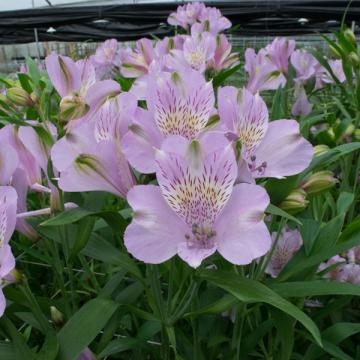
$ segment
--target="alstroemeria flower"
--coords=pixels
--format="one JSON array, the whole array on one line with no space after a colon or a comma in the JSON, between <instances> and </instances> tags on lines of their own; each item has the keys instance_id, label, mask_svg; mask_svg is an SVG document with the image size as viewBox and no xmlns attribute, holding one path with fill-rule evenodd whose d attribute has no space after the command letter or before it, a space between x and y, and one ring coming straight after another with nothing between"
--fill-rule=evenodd
<instances>
[{"instance_id":1,"label":"alstroemeria flower","mask_svg":"<svg viewBox=\"0 0 360 360\"><path fill-rule=\"evenodd\" d=\"M286 79L282 72L280 72L278 68L271 61L267 55L265 49L261 49L256 55L255 49L249 48L245 52L245 65L244 67L249 76L248 82L246 86L247 89L254 94L261 91L266 90L275 90L280 86L284 86L286 83Z\"/></svg>"},{"instance_id":2,"label":"alstroemeria flower","mask_svg":"<svg viewBox=\"0 0 360 360\"><path fill-rule=\"evenodd\" d=\"M278 70L284 74L287 74L288 70L289 59L295 48L295 40L289 40L285 38L275 38L272 42L265 47L265 50L271 62L276 66Z\"/></svg>"},{"instance_id":3,"label":"alstroemeria flower","mask_svg":"<svg viewBox=\"0 0 360 360\"><path fill-rule=\"evenodd\" d=\"M108 67L109 66L113 65L114 62L117 54L117 51L118 43L116 39L109 39L105 41L104 41L101 45L97 47L93 60L97 65L104 66Z\"/></svg>"},{"instance_id":4,"label":"alstroemeria flower","mask_svg":"<svg viewBox=\"0 0 360 360\"><path fill-rule=\"evenodd\" d=\"M296 99L292 107L291 112L292 115L297 116L302 115L300 116L305 116L311 113L313 105L310 103L306 94L305 90L303 86L299 86L295 87L295 94L294 94Z\"/></svg>"},{"instance_id":5,"label":"alstroemeria flower","mask_svg":"<svg viewBox=\"0 0 360 360\"><path fill-rule=\"evenodd\" d=\"M232 47L225 34L221 34L216 37L216 49L213 58L208 62L208 66L214 70L219 71L225 69L230 68L240 63L238 53L231 53Z\"/></svg>"},{"instance_id":6,"label":"alstroemeria flower","mask_svg":"<svg viewBox=\"0 0 360 360\"><path fill-rule=\"evenodd\" d=\"M15 266L15 260L9 245L9 241L14 231L16 222L16 216L17 196L16 192L12 187L6 186L0 186L0 316L3 315L6 305L6 301L2 291L2 288L11 282L11 272Z\"/></svg>"},{"instance_id":7,"label":"alstroemeria flower","mask_svg":"<svg viewBox=\"0 0 360 360\"><path fill-rule=\"evenodd\" d=\"M177 70L189 66L194 69L200 72L204 72L206 69L208 61L214 58L216 47L216 40L214 36L207 32L202 33L193 33L192 36L187 36L183 45L183 50L172 50L167 57L167 63L172 69Z\"/></svg>"},{"instance_id":8,"label":"alstroemeria flower","mask_svg":"<svg viewBox=\"0 0 360 360\"><path fill-rule=\"evenodd\" d=\"M239 90L233 87L228 86L219 89L218 98L219 113L221 121L228 132L228 136L232 139L239 141L241 145L241 158L246 162L248 170L244 166L239 176L244 176L244 171L249 171L253 178L266 177L270 177L281 178L299 173L307 167L312 159L313 151L311 144L301 136L299 129L299 124L294 120L278 120L269 122L269 118L267 106L259 94L253 95L247 89Z\"/></svg>"},{"instance_id":9,"label":"alstroemeria flower","mask_svg":"<svg viewBox=\"0 0 360 360\"><path fill-rule=\"evenodd\" d=\"M150 66L156 57L156 54L151 40L144 38L137 41L134 50L127 48L120 50L120 57L121 67L120 69L121 73L124 77L135 78L139 77L148 73Z\"/></svg>"},{"instance_id":10,"label":"alstroemeria flower","mask_svg":"<svg viewBox=\"0 0 360 360\"><path fill-rule=\"evenodd\" d=\"M319 67L316 76L316 89L319 89L323 87L327 84L331 84L335 83L333 78L330 74L324 67L320 66ZM345 73L344 73L341 60L328 60L329 65L332 71L335 76L341 83L345 82L346 78Z\"/></svg>"},{"instance_id":11,"label":"alstroemeria flower","mask_svg":"<svg viewBox=\"0 0 360 360\"><path fill-rule=\"evenodd\" d=\"M319 267L318 271L323 271L329 268L330 268L330 271L327 271L324 276L328 279L333 280L338 280L340 275L340 271L343 265L346 264L346 259L338 255L335 255L326 262L320 264Z\"/></svg>"},{"instance_id":12,"label":"alstroemeria flower","mask_svg":"<svg viewBox=\"0 0 360 360\"><path fill-rule=\"evenodd\" d=\"M277 277L279 274L295 253L295 252L299 250L303 243L301 235L298 230L293 230L286 228L282 230L273 253L265 272L273 277ZM272 241L274 242L276 238L277 233L272 233Z\"/></svg>"},{"instance_id":13,"label":"alstroemeria flower","mask_svg":"<svg viewBox=\"0 0 360 360\"><path fill-rule=\"evenodd\" d=\"M62 190L69 192L92 191L107 191L124 198L128 191L134 184L134 178L127 162L120 148L120 139L135 113L136 107L136 99L129 94L123 93L106 101L98 111L93 122L81 125L60 139L52 148L51 157L54 165L60 173L59 186Z\"/></svg>"},{"instance_id":14,"label":"alstroemeria flower","mask_svg":"<svg viewBox=\"0 0 360 360\"><path fill-rule=\"evenodd\" d=\"M194 3L189 3L182 6L178 6L176 12L172 12L168 18L168 22L170 25L179 26L183 27L184 29L188 29L188 27L199 21L200 14L205 10L205 4L198 2L192 2Z\"/></svg>"},{"instance_id":15,"label":"alstroemeria flower","mask_svg":"<svg viewBox=\"0 0 360 360\"><path fill-rule=\"evenodd\" d=\"M134 257L147 263L162 263L177 254L192 267L198 267L203 260L217 251L230 262L239 265L248 264L254 259L265 254L270 248L271 241L269 232L263 220L264 211L269 203L268 195L262 187L250 184L234 185L237 175L237 165L232 148L221 133L207 133L199 140L187 140L179 136L169 137L163 144L162 149L157 151L156 160L156 174L159 185L135 186L128 194L127 199L134 212L133 221L126 229L124 239L126 248Z\"/></svg>"},{"instance_id":16,"label":"alstroemeria flower","mask_svg":"<svg viewBox=\"0 0 360 360\"><path fill-rule=\"evenodd\" d=\"M319 64L312 54L303 49L301 49L293 52L291 56L291 63L296 71L296 76L294 80L297 84L302 84L306 83L309 79L314 78L317 72Z\"/></svg>"},{"instance_id":17,"label":"alstroemeria flower","mask_svg":"<svg viewBox=\"0 0 360 360\"><path fill-rule=\"evenodd\" d=\"M199 15L200 24L194 24L197 26L198 30L207 31L214 35L215 35L222 31L230 28L232 24L231 24L230 20L223 16L220 10L214 7L205 7L201 12L200 17Z\"/></svg>"},{"instance_id":18,"label":"alstroemeria flower","mask_svg":"<svg viewBox=\"0 0 360 360\"><path fill-rule=\"evenodd\" d=\"M195 138L204 130L213 111L215 99L212 84L205 81L204 77L196 71L190 69L185 72L177 73L163 73L148 84L148 93L146 98L148 110L139 109L136 117L128 132L122 140L122 149L128 160L132 166L143 173L152 173L156 170L155 161L155 148L159 149L165 138L171 135L180 135L188 139Z\"/></svg>"}]
</instances>

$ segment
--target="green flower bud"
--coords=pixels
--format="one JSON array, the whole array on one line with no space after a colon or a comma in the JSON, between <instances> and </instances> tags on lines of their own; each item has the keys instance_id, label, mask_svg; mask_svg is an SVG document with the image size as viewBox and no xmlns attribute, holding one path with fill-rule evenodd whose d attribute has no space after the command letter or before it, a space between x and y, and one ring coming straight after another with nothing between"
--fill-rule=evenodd
<instances>
[{"instance_id":1,"label":"green flower bud","mask_svg":"<svg viewBox=\"0 0 360 360\"><path fill-rule=\"evenodd\" d=\"M360 130L359 128L355 130L353 134L353 139L356 141L360 141Z\"/></svg>"},{"instance_id":2,"label":"green flower bud","mask_svg":"<svg viewBox=\"0 0 360 360\"><path fill-rule=\"evenodd\" d=\"M356 38L354 32L350 29L349 28L344 31L344 36L346 39L347 40L355 46L356 46Z\"/></svg>"},{"instance_id":3,"label":"green flower bud","mask_svg":"<svg viewBox=\"0 0 360 360\"><path fill-rule=\"evenodd\" d=\"M19 87L12 87L7 90L7 98L15 104L21 106L32 106L33 102L28 92L27 92L23 89Z\"/></svg>"},{"instance_id":4,"label":"green flower bud","mask_svg":"<svg viewBox=\"0 0 360 360\"><path fill-rule=\"evenodd\" d=\"M355 52L351 52L349 55L349 58L351 62L353 67L356 68L358 68L360 65L360 60L359 56Z\"/></svg>"},{"instance_id":5,"label":"green flower bud","mask_svg":"<svg viewBox=\"0 0 360 360\"><path fill-rule=\"evenodd\" d=\"M325 170L326 171L322 171L315 173L307 178L303 183L301 187L302 189L306 191L307 194L313 195L318 194L327 190L328 190L334 186L338 181L334 176L333 172Z\"/></svg>"},{"instance_id":6,"label":"green flower bud","mask_svg":"<svg viewBox=\"0 0 360 360\"><path fill-rule=\"evenodd\" d=\"M61 327L64 323L64 316L56 307L52 306L50 306L50 310L51 318L55 325L56 325L59 327Z\"/></svg>"},{"instance_id":7,"label":"green flower bud","mask_svg":"<svg viewBox=\"0 0 360 360\"><path fill-rule=\"evenodd\" d=\"M80 118L86 114L89 110L89 106L84 100L81 96L73 94L74 95L69 95L63 98L60 103L60 116L62 120L67 121Z\"/></svg>"},{"instance_id":8,"label":"green flower bud","mask_svg":"<svg viewBox=\"0 0 360 360\"><path fill-rule=\"evenodd\" d=\"M317 145L313 147L314 155L315 156L319 156L329 151L330 148L327 145L323 144L319 144L321 145Z\"/></svg>"},{"instance_id":9,"label":"green flower bud","mask_svg":"<svg viewBox=\"0 0 360 360\"><path fill-rule=\"evenodd\" d=\"M294 214L302 211L307 207L309 202L306 199L306 192L302 189L299 188L294 190L280 203L279 207L285 211L289 213Z\"/></svg>"}]
</instances>

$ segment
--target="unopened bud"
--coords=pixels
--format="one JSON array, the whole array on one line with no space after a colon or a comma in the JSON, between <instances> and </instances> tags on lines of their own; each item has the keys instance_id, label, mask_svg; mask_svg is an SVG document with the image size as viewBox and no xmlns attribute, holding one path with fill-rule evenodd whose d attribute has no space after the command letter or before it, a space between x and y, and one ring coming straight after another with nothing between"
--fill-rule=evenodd
<instances>
[{"instance_id":1,"label":"unopened bud","mask_svg":"<svg viewBox=\"0 0 360 360\"><path fill-rule=\"evenodd\" d=\"M294 190L280 203L279 207L285 211L290 213L293 214L303 211L307 206L309 202L306 199L306 192L302 189L299 188Z\"/></svg>"},{"instance_id":2,"label":"unopened bud","mask_svg":"<svg viewBox=\"0 0 360 360\"><path fill-rule=\"evenodd\" d=\"M330 148L327 145L323 144L319 144L321 145L317 145L313 147L314 155L315 156L319 156L329 151Z\"/></svg>"},{"instance_id":3,"label":"unopened bud","mask_svg":"<svg viewBox=\"0 0 360 360\"><path fill-rule=\"evenodd\" d=\"M354 52L352 52L349 54L349 58L354 68L358 68L360 65L360 59L358 55Z\"/></svg>"},{"instance_id":4,"label":"unopened bud","mask_svg":"<svg viewBox=\"0 0 360 360\"><path fill-rule=\"evenodd\" d=\"M7 90L7 98L15 104L21 106L32 106L33 102L28 92L27 92L23 89L19 87L12 87Z\"/></svg>"},{"instance_id":5,"label":"unopened bud","mask_svg":"<svg viewBox=\"0 0 360 360\"><path fill-rule=\"evenodd\" d=\"M60 328L64 323L64 316L56 307L52 306L50 306L50 310L51 318L55 325L59 326Z\"/></svg>"},{"instance_id":6,"label":"unopened bud","mask_svg":"<svg viewBox=\"0 0 360 360\"><path fill-rule=\"evenodd\" d=\"M355 141L360 141L360 129L356 129L353 134L353 137Z\"/></svg>"},{"instance_id":7,"label":"unopened bud","mask_svg":"<svg viewBox=\"0 0 360 360\"><path fill-rule=\"evenodd\" d=\"M33 103L35 104L39 103L39 96L33 92L33 93L30 94L30 97Z\"/></svg>"},{"instance_id":8,"label":"unopened bud","mask_svg":"<svg viewBox=\"0 0 360 360\"><path fill-rule=\"evenodd\" d=\"M89 110L89 106L80 95L68 95L61 100L60 105L60 116L62 120L67 121L80 118L84 116Z\"/></svg>"},{"instance_id":9,"label":"unopened bud","mask_svg":"<svg viewBox=\"0 0 360 360\"><path fill-rule=\"evenodd\" d=\"M343 134L345 136L351 136L355 130L355 126L353 124L349 124L345 130Z\"/></svg>"},{"instance_id":10,"label":"unopened bud","mask_svg":"<svg viewBox=\"0 0 360 360\"><path fill-rule=\"evenodd\" d=\"M349 28L344 31L344 36L346 39L347 40L352 43L352 45L356 46L356 38L354 32L350 29Z\"/></svg>"},{"instance_id":11,"label":"unopened bud","mask_svg":"<svg viewBox=\"0 0 360 360\"><path fill-rule=\"evenodd\" d=\"M333 172L325 170L315 173L307 178L303 183L301 187L307 193L311 195L317 194L325 191L333 187L338 181L334 176Z\"/></svg>"}]
</instances>

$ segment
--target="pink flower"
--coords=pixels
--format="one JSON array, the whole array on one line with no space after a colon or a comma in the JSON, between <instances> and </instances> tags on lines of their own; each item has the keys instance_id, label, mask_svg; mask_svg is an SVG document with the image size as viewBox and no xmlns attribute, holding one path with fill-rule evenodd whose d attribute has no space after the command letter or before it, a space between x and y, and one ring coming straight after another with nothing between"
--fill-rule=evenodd
<instances>
[{"instance_id":1,"label":"pink flower","mask_svg":"<svg viewBox=\"0 0 360 360\"><path fill-rule=\"evenodd\" d=\"M3 314L6 306L6 301L2 291L2 288L11 282L11 273L15 266L15 259L12 253L9 245L9 241L14 231L16 222L16 216L17 196L16 192L12 187L4 186L0 186L0 318Z\"/></svg>"},{"instance_id":2,"label":"pink flower","mask_svg":"<svg viewBox=\"0 0 360 360\"><path fill-rule=\"evenodd\" d=\"M195 24L195 26L198 26L198 31L202 30L203 31L207 31L214 35L215 35L222 31L230 28L232 24L229 20L221 14L220 10L214 7L206 7L202 11L199 17L200 24Z\"/></svg>"},{"instance_id":3,"label":"pink flower","mask_svg":"<svg viewBox=\"0 0 360 360\"><path fill-rule=\"evenodd\" d=\"M323 87L327 84L334 84L334 80L333 78L327 70L321 66L318 69L316 83L316 88L319 89ZM328 60L329 65L335 76L341 83L345 82L346 78L345 74L344 73L341 60Z\"/></svg>"},{"instance_id":4,"label":"pink flower","mask_svg":"<svg viewBox=\"0 0 360 360\"><path fill-rule=\"evenodd\" d=\"M334 280L338 280L340 275L340 271L342 267L346 262L346 259L338 255L333 256L335 257L330 258L327 262L323 263L321 263L319 267L319 271L322 271L326 269L331 267L330 271L327 271L324 276L329 279Z\"/></svg>"},{"instance_id":5,"label":"pink flower","mask_svg":"<svg viewBox=\"0 0 360 360\"><path fill-rule=\"evenodd\" d=\"M192 25L196 22L200 20L200 16L205 9L205 4L198 2L192 2L194 3L189 3L182 6L178 6L177 11L170 14L168 18L168 24L176 26L180 26L186 29Z\"/></svg>"},{"instance_id":6,"label":"pink flower","mask_svg":"<svg viewBox=\"0 0 360 360\"><path fill-rule=\"evenodd\" d=\"M249 263L269 250L271 241L269 233L263 219L263 213L269 202L268 196L262 187L249 184L234 185L237 174L237 166L233 151L223 135L215 133L207 133L199 140L189 141L179 136L168 137L160 150L156 153L156 174L159 185L135 186L128 194L127 199L134 212L133 220L126 230L124 238L126 248L134 257L147 263L162 263L177 254L192 267L198 267L203 260L217 251L226 259L232 263L240 265Z\"/></svg>"},{"instance_id":7,"label":"pink flower","mask_svg":"<svg viewBox=\"0 0 360 360\"><path fill-rule=\"evenodd\" d=\"M147 110L139 109L137 114L128 132L124 137L122 141L122 149L126 157L132 166L143 173L150 173L154 172L156 168L155 159L155 149L159 149L162 143L168 136L175 135L179 135L189 139L196 137L204 130L211 115L214 109L215 99L212 84L205 81L204 77L196 71L190 69L180 73L163 73L152 80L148 85L148 91L146 96Z\"/></svg>"},{"instance_id":8,"label":"pink flower","mask_svg":"<svg viewBox=\"0 0 360 360\"><path fill-rule=\"evenodd\" d=\"M350 263L341 266L338 272L337 280L344 282L352 283L353 284L360 285L360 265L352 263Z\"/></svg>"},{"instance_id":9,"label":"pink flower","mask_svg":"<svg viewBox=\"0 0 360 360\"><path fill-rule=\"evenodd\" d=\"M271 62L275 65L278 70L284 74L287 74L288 70L289 59L295 48L295 40L289 40L285 38L275 38L272 43L268 44L265 48L265 50Z\"/></svg>"},{"instance_id":10,"label":"pink flower","mask_svg":"<svg viewBox=\"0 0 360 360\"><path fill-rule=\"evenodd\" d=\"M293 230L286 228L282 230L282 231L279 237L275 248L269 263L265 271L265 272L273 277L277 277L282 270L289 261L293 256L295 252L299 250L303 243L300 232L297 230ZM274 242L276 238L277 233L272 233L272 241Z\"/></svg>"},{"instance_id":11,"label":"pink flower","mask_svg":"<svg viewBox=\"0 0 360 360\"><path fill-rule=\"evenodd\" d=\"M291 111L292 115L297 116L302 115L300 116L305 116L311 113L313 105L310 103L306 94L305 90L303 86L296 87L295 92L295 94L296 100L292 107Z\"/></svg>"},{"instance_id":12,"label":"pink flower","mask_svg":"<svg viewBox=\"0 0 360 360\"><path fill-rule=\"evenodd\" d=\"M108 39L97 48L94 57L94 62L98 65L105 66L109 66L113 65L114 62L117 54L117 51L118 43L116 39Z\"/></svg>"},{"instance_id":13,"label":"pink flower","mask_svg":"<svg viewBox=\"0 0 360 360\"><path fill-rule=\"evenodd\" d=\"M214 69L214 70L218 71L232 67L239 64L239 57L238 53L231 53L232 46L231 45L227 38L225 34L221 34L216 37L216 46L215 53L212 59L209 60L209 67Z\"/></svg>"},{"instance_id":14,"label":"pink flower","mask_svg":"<svg viewBox=\"0 0 360 360\"><path fill-rule=\"evenodd\" d=\"M296 77L294 81L299 84L303 84L312 78L315 77L318 70L319 64L312 54L303 49L301 49L293 52L291 56L291 62L296 71Z\"/></svg>"},{"instance_id":15,"label":"pink flower","mask_svg":"<svg viewBox=\"0 0 360 360\"><path fill-rule=\"evenodd\" d=\"M267 55L266 51L262 49L256 54L254 49L248 48L245 52L245 65L244 67L249 76L248 82L246 88L254 94L257 92L265 90L272 90L276 89L280 86L284 86L286 83L286 79L282 72L281 73L275 64L271 61Z\"/></svg>"},{"instance_id":16,"label":"pink flower","mask_svg":"<svg viewBox=\"0 0 360 360\"><path fill-rule=\"evenodd\" d=\"M241 157L247 165L247 167L240 161L239 165L241 168L239 172L241 177L246 177L246 172L249 172L253 178L266 177L270 177L281 178L299 173L307 167L312 159L313 151L311 144L300 135L299 126L295 120L278 120L270 122L267 107L264 101L258 94L254 95L245 89L239 90L233 87L228 86L219 89L218 96L218 103L220 119L225 131L228 131L228 136L233 139L240 141L241 147Z\"/></svg>"},{"instance_id":17,"label":"pink flower","mask_svg":"<svg viewBox=\"0 0 360 360\"><path fill-rule=\"evenodd\" d=\"M137 41L134 51L128 48L120 50L121 74L125 77L132 78L136 78L149 73L149 69L156 56L151 40L144 38Z\"/></svg>"},{"instance_id":18,"label":"pink flower","mask_svg":"<svg viewBox=\"0 0 360 360\"><path fill-rule=\"evenodd\" d=\"M82 124L59 140L52 148L51 157L55 167L60 172L59 187L63 190L68 192L91 191L107 191L124 198L128 191L134 184L134 178L127 162L120 148L120 141L128 125L135 113L137 106L136 99L128 93L123 93L115 97L107 100L97 111L92 122Z\"/></svg>"}]
</instances>

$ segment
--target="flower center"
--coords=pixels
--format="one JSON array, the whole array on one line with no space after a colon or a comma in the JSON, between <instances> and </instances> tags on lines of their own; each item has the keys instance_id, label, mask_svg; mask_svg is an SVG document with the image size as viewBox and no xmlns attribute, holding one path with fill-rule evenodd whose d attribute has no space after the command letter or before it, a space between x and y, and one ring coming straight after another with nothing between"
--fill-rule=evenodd
<instances>
[{"instance_id":1,"label":"flower center","mask_svg":"<svg viewBox=\"0 0 360 360\"><path fill-rule=\"evenodd\" d=\"M188 62L189 60L190 65L196 69L200 69L200 68L203 64L205 61L205 57L202 51L198 50L195 50L190 53L188 57Z\"/></svg>"},{"instance_id":2,"label":"flower center","mask_svg":"<svg viewBox=\"0 0 360 360\"><path fill-rule=\"evenodd\" d=\"M267 166L267 165L266 161L259 165L256 164L256 157L257 156L253 155L250 157L250 161L248 164L249 168L251 172L256 172L259 174L257 175L262 175L264 172Z\"/></svg>"},{"instance_id":3,"label":"flower center","mask_svg":"<svg viewBox=\"0 0 360 360\"><path fill-rule=\"evenodd\" d=\"M204 225L200 225L196 223L192 223L192 230L191 228L192 233L191 235L187 234L186 233L185 237L187 241L187 245L189 249L199 248L206 249L210 249L214 247L215 243L214 239L216 235L216 231L214 230L209 226Z\"/></svg>"}]
</instances>

